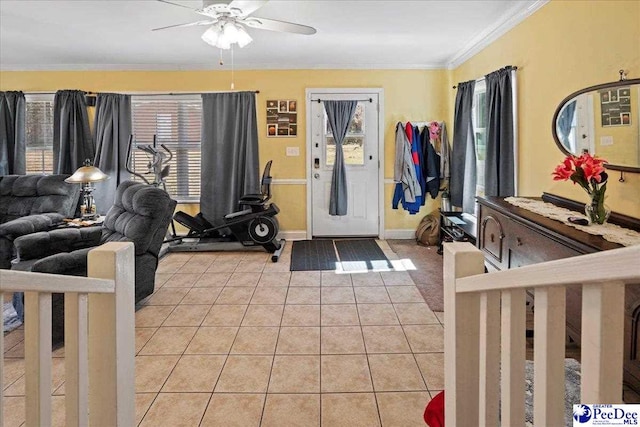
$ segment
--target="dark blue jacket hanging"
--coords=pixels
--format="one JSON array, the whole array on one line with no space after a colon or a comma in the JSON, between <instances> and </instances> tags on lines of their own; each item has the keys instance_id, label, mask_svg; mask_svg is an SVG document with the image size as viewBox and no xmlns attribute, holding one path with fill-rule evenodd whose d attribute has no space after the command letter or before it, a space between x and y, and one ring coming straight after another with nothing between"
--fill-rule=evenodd
<instances>
[{"instance_id":1,"label":"dark blue jacket hanging","mask_svg":"<svg viewBox=\"0 0 640 427\"><path fill-rule=\"evenodd\" d=\"M439 191L440 183L440 168L441 156L436 151L430 140L429 126L425 126L421 133L420 138L422 145L422 161L423 169L422 169L426 190L433 199L436 199Z\"/></svg>"}]
</instances>

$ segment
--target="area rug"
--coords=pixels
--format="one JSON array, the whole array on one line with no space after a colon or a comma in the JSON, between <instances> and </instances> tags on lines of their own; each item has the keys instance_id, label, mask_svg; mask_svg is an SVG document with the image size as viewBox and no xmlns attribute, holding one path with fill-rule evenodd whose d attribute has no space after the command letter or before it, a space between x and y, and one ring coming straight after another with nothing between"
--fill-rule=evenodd
<instances>
[{"instance_id":1,"label":"area rug","mask_svg":"<svg viewBox=\"0 0 640 427\"><path fill-rule=\"evenodd\" d=\"M443 293L443 259L442 255L437 254L437 246L426 246L418 245L413 239L401 240L394 239L392 240L386 240L389 246L399 259L410 260L416 269L409 269L408 272L423 297L431 309L436 312L440 312L444 311Z\"/></svg>"},{"instance_id":2,"label":"area rug","mask_svg":"<svg viewBox=\"0 0 640 427\"><path fill-rule=\"evenodd\" d=\"M393 268L391 264L380 247L374 239L349 239L347 240L335 240L334 242L343 271L360 271L383 270L389 270Z\"/></svg>"},{"instance_id":3,"label":"area rug","mask_svg":"<svg viewBox=\"0 0 640 427\"><path fill-rule=\"evenodd\" d=\"M565 426L573 426L572 412L573 414L573 404L580 404L580 384L581 380L580 371L580 363L574 359L566 358L565 363ZM534 365L533 361L526 361L525 370L525 417L527 426L533 426L533 393L534 385L533 381Z\"/></svg>"},{"instance_id":4,"label":"area rug","mask_svg":"<svg viewBox=\"0 0 640 427\"><path fill-rule=\"evenodd\" d=\"M332 240L303 240L303 241L293 241L290 269L290 271L306 271L329 270L335 270L338 260Z\"/></svg>"}]
</instances>

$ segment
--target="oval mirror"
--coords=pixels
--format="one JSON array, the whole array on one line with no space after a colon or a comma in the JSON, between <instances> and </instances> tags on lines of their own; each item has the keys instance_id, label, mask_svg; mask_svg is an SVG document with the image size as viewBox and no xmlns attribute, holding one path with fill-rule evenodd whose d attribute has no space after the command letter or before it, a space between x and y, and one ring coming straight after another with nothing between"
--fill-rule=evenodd
<instances>
[{"instance_id":1,"label":"oval mirror","mask_svg":"<svg viewBox=\"0 0 640 427\"><path fill-rule=\"evenodd\" d=\"M606 168L631 172L640 172L640 79L631 79L598 85L586 88L569 95L561 102L554 115L552 123L552 133L556 143L563 153L578 155L588 152L607 160Z\"/></svg>"}]
</instances>

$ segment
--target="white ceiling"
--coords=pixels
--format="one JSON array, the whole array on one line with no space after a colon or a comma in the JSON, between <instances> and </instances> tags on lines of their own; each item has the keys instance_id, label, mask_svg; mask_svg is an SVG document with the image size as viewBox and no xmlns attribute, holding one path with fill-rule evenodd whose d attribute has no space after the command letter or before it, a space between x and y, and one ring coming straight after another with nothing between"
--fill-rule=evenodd
<instances>
[{"instance_id":1,"label":"white ceiling","mask_svg":"<svg viewBox=\"0 0 640 427\"><path fill-rule=\"evenodd\" d=\"M547 0L528 0L360 1L293 1L271 0L252 15L314 26L318 32L311 36L247 29L254 41L244 48L234 50L235 69L377 68L451 68L459 64L545 4ZM151 0L38 0L0 0L0 69L8 70L167 69L208 69L219 68L220 51L202 42L200 36L208 27L191 27L152 32L152 28L201 20L205 18L187 9ZM201 6L201 1L175 0L175 2L196 8ZM224 50L225 68L230 65L230 52Z\"/></svg>"}]
</instances>

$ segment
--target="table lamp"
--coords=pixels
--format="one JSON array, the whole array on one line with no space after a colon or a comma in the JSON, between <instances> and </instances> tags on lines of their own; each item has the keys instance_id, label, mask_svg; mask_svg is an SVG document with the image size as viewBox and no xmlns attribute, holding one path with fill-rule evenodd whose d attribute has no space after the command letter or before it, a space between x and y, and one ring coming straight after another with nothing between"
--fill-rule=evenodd
<instances>
[{"instance_id":1,"label":"table lamp","mask_svg":"<svg viewBox=\"0 0 640 427\"><path fill-rule=\"evenodd\" d=\"M90 160L86 159L83 166L77 169L74 174L65 180L65 182L72 183L78 183L82 184L83 203L81 206L81 214L82 220L92 220L98 217L92 193L94 189L93 183L103 181L109 178L109 176L102 172L99 168L92 166Z\"/></svg>"}]
</instances>

